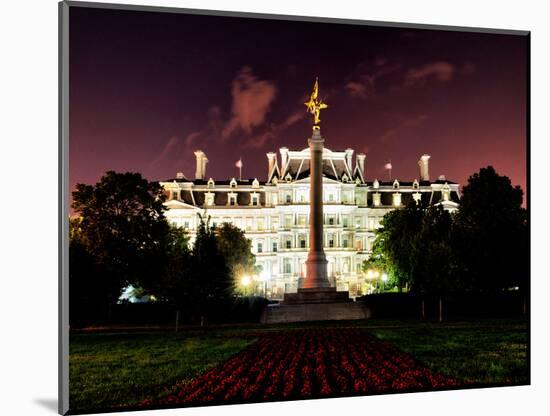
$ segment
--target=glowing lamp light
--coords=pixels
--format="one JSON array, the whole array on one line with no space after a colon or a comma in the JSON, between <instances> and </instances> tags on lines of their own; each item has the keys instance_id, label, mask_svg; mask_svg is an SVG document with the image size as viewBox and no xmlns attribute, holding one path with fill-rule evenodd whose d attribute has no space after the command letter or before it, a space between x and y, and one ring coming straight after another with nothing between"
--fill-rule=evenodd
<instances>
[{"instance_id":1,"label":"glowing lamp light","mask_svg":"<svg viewBox=\"0 0 550 416\"><path fill-rule=\"evenodd\" d=\"M388 277L387 273L383 273L381 277L381 278L383 282L387 282L388 281Z\"/></svg>"},{"instance_id":2,"label":"glowing lamp light","mask_svg":"<svg viewBox=\"0 0 550 416\"><path fill-rule=\"evenodd\" d=\"M246 287L247 286L251 283L251 280L249 276L243 276L241 279L241 284Z\"/></svg>"}]
</instances>

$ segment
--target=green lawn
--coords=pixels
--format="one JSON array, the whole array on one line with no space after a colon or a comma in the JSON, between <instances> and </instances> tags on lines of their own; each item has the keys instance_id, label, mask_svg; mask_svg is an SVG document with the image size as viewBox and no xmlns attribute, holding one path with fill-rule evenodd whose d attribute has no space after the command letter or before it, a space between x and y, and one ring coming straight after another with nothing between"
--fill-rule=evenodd
<instances>
[{"instance_id":1,"label":"green lawn","mask_svg":"<svg viewBox=\"0 0 550 416\"><path fill-rule=\"evenodd\" d=\"M523 320L479 320L479 321L431 323L416 322L412 325L370 325L369 330L380 339L391 342L402 350L411 354L432 370L463 380L469 380L477 383L500 384L524 384L528 382L527 350L527 323Z\"/></svg>"},{"instance_id":2,"label":"green lawn","mask_svg":"<svg viewBox=\"0 0 550 416\"><path fill-rule=\"evenodd\" d=\"M117 334L95 333L71 335L70 342L70 383L70 408L77 411L135 405L150 395L157 395L179 382L183 382L225 360L254 341L254 338L245 338L223 337L216 333L200 334L189 334L170 332L152 332L150 333L127 333Z\"/></svg>"},{"instance_id":3,"label":"green lawn","mask_svg":"<svg viewBox=\"0 0 550 416\"><path fill-rule=\"evenodd\" d=\"M440 323L416 320L405 321L372 319L361 323L353 322L329 322L270 326L254 325L228 326L204 329L185 329L181 332L156 331L97 333L84 333L72 334L70 340L70 408L75 411L133 406L145 398L164 395L177 384L185 382L228 358L254 341L259 331L288 330L302 327L361 326L378 337L413 355L432 370L463 380L493 384L507 383L524 384L528 382L527 352L527 324L525 320L504 319L500 320L482 319L478 320Z\"/></svg>"}]
</instances>

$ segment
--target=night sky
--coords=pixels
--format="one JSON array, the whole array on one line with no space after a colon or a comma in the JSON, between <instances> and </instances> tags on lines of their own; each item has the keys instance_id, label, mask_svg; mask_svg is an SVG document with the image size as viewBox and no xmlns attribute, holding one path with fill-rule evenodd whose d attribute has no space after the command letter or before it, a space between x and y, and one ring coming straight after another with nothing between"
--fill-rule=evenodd
<instances>
[{"instance_id":1,"label":"night sky","mask_svg":"<svg viewBox=\"0 0 550 416\"><path fill-rule=\"evenodd\" d=\"M265 179L267 168L266 152L285 146L291 149L305 149L311 130L311 117L306 114L304 104L318 75L321 96L330 107L321 113L321 130L327 148L337 150L349 148L366 153L366 180L388 179L384 165L391 159L394 177L410 181L418 176L417 160L422 153L431 154L430 173L433 180L440 174L463 185L470 174L489 164L526 190L526 116L527 38L523 36L468 33L298 22L70 7L70 183L95 183L106 170L137 171L152 181L173 178L178 170L193 180L196 148L204 151L209 159L206 176L224 180L238 175L234 163L242 156L243 177Z\"/></svg>"}]
</instances>

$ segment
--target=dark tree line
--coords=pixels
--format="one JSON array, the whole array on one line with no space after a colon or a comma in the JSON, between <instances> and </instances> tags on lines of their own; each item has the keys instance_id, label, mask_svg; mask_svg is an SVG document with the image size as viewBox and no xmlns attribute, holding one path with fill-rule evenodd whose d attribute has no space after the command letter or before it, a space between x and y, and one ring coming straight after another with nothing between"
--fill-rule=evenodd
<instances>
[{"instance_id":1,"label":"dark tree line","mask_svg":"<svg viewBox=\"0 0 550 416\"><path fill-rule=\"evenodd\" d=\"M73 208L79 215L70 221L70 238L69 259L70 317L73 322L80 320L109 320L112 307L118 302L124 288L132 284L142 294L152 295L157 301L170 305L188 319L207 317L210 311L225 307L234 299L236 273L253 271L255 261L250 242L241 230L229 224L225 224L215 229L210 226L208 216L201 217L195 240L191 248L189 242L189 235L181 228L169 225L164 215L165 194L158 183L149 182L137 173L117 173L109 170L96 185L78 184L73 194Z\"/></svg>"},{"instance_id":2,"label":"dark tree line","mask_svg":"<svg viewBox=\"0 0 550 416\"><path fill-rule=\"evenodd\" d=\"M418 205L414 203L400 210L395 210L385 215L375 240L372 257L365 263L364 268L372 267L388 271L391 283L418 293L441 295L447 293L463 291L494 292L515 288L526 291L529 281L529 251L527 213L522 206L523 191L517 186L513 187L508 177L498 175L493 167L489 166L472 175L464 187L459 209L455 214L451 214L439 206Z\"/></svg>"}]
</instances>

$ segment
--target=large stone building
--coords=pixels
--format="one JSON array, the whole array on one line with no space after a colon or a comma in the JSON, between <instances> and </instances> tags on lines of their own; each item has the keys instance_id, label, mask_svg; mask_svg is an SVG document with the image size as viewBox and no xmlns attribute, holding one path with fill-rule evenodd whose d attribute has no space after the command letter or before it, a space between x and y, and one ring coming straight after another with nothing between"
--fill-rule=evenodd
<instances>
[{"instance_id":1,"label":"large stone building","mask_svg":"<svg viewBox=\"0 0 550 416\"><path fill-rule=\"evenodd\" d=\"M293 151L284 147L279 150L280 158L273 152L267 153L267 178L264 182L257 179L241 180L214 180L206 175L207 156L201 151L196 151L196 171L194 180L190 180L180 173L174 178L161 182L168 195L166 203L168 220L178 226L186 228L193 238L199 219L197 213L208 213L214 226L227 221L244 230L251 241L257 264L262 267L260 284L269 299L282 299L285 292L295 292L304 276L309 238L309 148ZM385 214L412 201L425 201L431 204L440 204L447 210L457 210L460 196L458 184L441 177L434 181L429 178L429 155L422 155L419 161L419 178L412 181L365 181L365 154L357 154L353 164L354 150L334 151L325 148L323 152L323 191L324 243L328 264L328 274L332 284L339 290L348 290L351 297L359 296L372 290L372 284L361 270L361 263L369 257L376 230Z\"/></svg>"}]
</instances>

